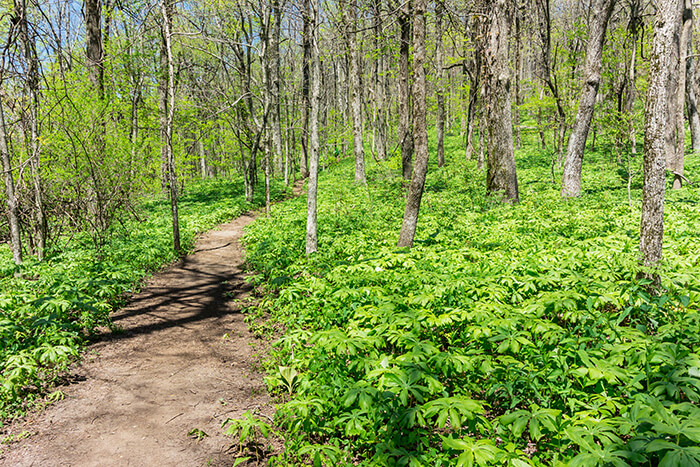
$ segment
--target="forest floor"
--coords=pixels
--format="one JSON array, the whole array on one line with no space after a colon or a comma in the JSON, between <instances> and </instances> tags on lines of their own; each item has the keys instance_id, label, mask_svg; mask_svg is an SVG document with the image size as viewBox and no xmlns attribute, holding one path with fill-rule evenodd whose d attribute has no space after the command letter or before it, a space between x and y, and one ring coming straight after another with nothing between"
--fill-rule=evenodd
<instances>
[{"instance_id":1,"label":"forest floor","mask_svg":"<svg viewBox=\"0 0 700 467\"><path fill-rule=\"evenodd\" d=\"M194 252L163 272L156 274L126 307L113 315L113 322L118 331L101 333L70 371L69 383L59 388L65 395L64 399L9 426L3 435L5 439L20 438L19 442L0 446L0 466L173 466L232 465L237 450L232 439L223 435L222 423L228 418L237 418L249 410L263 417L271 416L274 410L261 375L256 368L264 344L250 333L241 312L242 301L251 296L252 288L245 280L243 247L240 243L244 227L255 219L248 213L198 238ZM193 430L201 436L190 435Z\"/></svg>"}]
</instances>

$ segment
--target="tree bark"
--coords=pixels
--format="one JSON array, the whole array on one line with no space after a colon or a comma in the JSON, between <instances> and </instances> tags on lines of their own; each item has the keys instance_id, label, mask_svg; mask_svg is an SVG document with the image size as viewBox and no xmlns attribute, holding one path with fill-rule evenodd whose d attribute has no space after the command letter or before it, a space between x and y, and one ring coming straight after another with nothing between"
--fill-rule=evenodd
<instances>
[{"instance_id":1,"label":"tree bark","mask_svg":"<svg viewBox=\"0 0 700 467\"><path fill-rule=\"evenodd\" d=\"M697 61L693 55L692 34L690 34L688 45L686 68L686 102L691 138L692 152L700 152L700 113L698 112L697 87Z\"/></svg>"},{"instance_id":2,"label":"tree bark","mask_svg":"<svg viewBox=\"0 0 700 467\"><path fill-rule=\"evenodd\" d=\"M317 200L318 178L320 144L319 135L319 115L321 100L321 74L317 26L319 6L316 2L320 0L313 0L309 9L310 13L308 30L310 34L309 38L311 67L311 91L309 124L310 130L309 141L310 145L307 199L306 255L309 255L318 251L317 224Z\"/></svg>"},{"instance_id":3,"label":"tree bark","mask_svg":"<svg viewBox=\"0 0 700 467\"><path fill-rule=\"evenodd\" d=\"M355 182L361 184L366 184L365 167L365 159L363 141L362 108L361 110L362 91L360 87L361 61L356 38L356 30L358 26L357 19L357 0L352 0L348 6L350 13L347 35L347 39L351 95L351 115L353 130L353 149L355 164Z\"/></svg>"},{"instance_id":4,"label":"tree bark","mask_svg":"<svg viewBox=\"0 0 700 467\"><path fill-rule=\"evenodd\" d=\"M309 118L311 102L310 91L310 71L312 52L312 46L311 42L313 30L311 20L312 11L311 0L303 0L303 34L302 41L303 51L302 74L302 130L301 139L302 151L300 159L300 169L302 179L307 178L309 174L308 160L309 154Z\"/></svg>"},{"instance_id":5,"label":"tree bark","mask_svg":"<svg viewBox=\"0 0 700 467\"><path fill-rule=\"evenodd\" d=\"M414 99L413 120L413 137L415 152L415 163L411 179L402 226L398 242L399 247L412 247L417 226L419 212L425 181L429 156L427 134L427 98L425 68L426 53L425 48L426 24L425 17L427 6L427 0L415 0L414 4L413 25L414 32L413 37L413 49L414 53L413 60L414 71L413 94Z\"/></svg>"},{"instance_id":6,"label":"tree bark","mask_svg":"<svg viewBox=\"0 0 700 467\"><path fill-rule=\"evenodd\" d=\"M280 173L284 170L281 119L281 106L280 101L281 91L280 68L280 52L279 47L282 16L282 8L280 0L272 0L272 7L273 14L272 20L270 50L271 72L270 81L272 96L270 119L272 147L276 173Z\"/></svg>"},{"instance_id":7,"label":"tree bark","mask_svg":"<svg viewBox=\"0 0 700 467\"><path fill-rule=\"evenodd\" d=\"M178 205L178 192L177 177L172 144L175 107L174 61L172 51L172 24L174 8L173 0L161 0L161 11L163 23L163 27L162 36L164 41L163 48L166 53L167 73L167 100L165 124L165 139L164 143L167 155L168 175L171 208L173 239L173 248L176 253L180 255L181 250Z\"/></svg>"},{"instance_id":8,"label":"tree bark","mask_svg":"<svg viewBox=\"0 0 700 467\"><path fill-rule=\"evenodd\" d=\"M649 267L656 267L662 259L662 252L664 223L665 185L665 158L667 126L672 119L669 113L669 102L675 98L668 88L673 68L673 54L670 53L675 46L680 25L683 0L666 0L657 4L657 16L655 26L655 34L650 53L650 63L649 82L645 114L644 178L640 235L640 252L642 265Z\"/></svg>"},{"instance_id":9,"label":"tree bark","mask_svg":"<svg viewBox=\"0 0 700 467\"><path fill-rule=\"evenodd\" d=\"M22 256L21 237L19 224L17 202L10 154L10 150L7 136L2 99L3 94L0 92L0 157L2 161L2 168L4 173L5 191L8 214L10 229L10 237L13 260L17 265L22 263Z\"/></svg>"},{"instance_id":10,"label":"tree bark","mask_svg":"<svg viewBox=\"0 0 700 467\"><path fill-rule=\"evenodd\" d=\"M399 125L398 130L401 149L402 167L403 179L410 180L412 171L413 149L413 131L411 127L410 76L410 47L411 25L410 21L411 13L411 4L410 0L406 0L402 5L398 17L398 21L400 29L399 82L398 88L399 100Z\"/></svg>"},{"instance_id":11,"label":"tree bark","mask_svg":"<svg viewBox=\"0 0 700 467\"><path fill-rule=\"evenodd\" d=\"M437 1L435 8L436 22L436 95L437 105L436 126L437 146L436 150L437 162L438 167L442 167L445 163L444 146L445 120L445 101L444 88L445 84L444 71L443 29L444 9L442 1Z\"/></svg>"},{"instance_id":12,"label":"tree bark","mask_svg":"<svg viewBox=\"0 0 700 467\"><path fill-rule=\"evenodd\" d=\"M679 56L678 87L676 91L676 105L675 109L676 113L675 121L676 125L676 147L672 158L668 168L673 173L674 177L672 189L678 189L682 188L684 165L685 139L685 125L684 112L686 99L688 56L688 47L690 40L692 25L692 5L691 0L684 0L683 20L680 37L679 46Z\"/></svg>"},{"instance_id":13,"label":"tree bark","mask_svg":"<svg viewBox=\"0 0 700 467\"><path fill-rule=\"evenodd\" d=\"M576 197L581 195L581 174L583 157L587 138L593 117L598 90L601 78L602 59L603 45L608 22L615 4L615 0L596 0L593 15L591 19L586 55L586 59L584 71L584 81L577 113L565 156L561 193L562 197Z\"/></svg>"},{"instance_id":14,"label":"tree bark","mask_svg":"<svg viewBox=\"0 0 700 467\"><path fill-rule=\"evenodd\" d=\"M101 0L84 0L84 8L86 31L86 52L87 64L89 72L89 78L101 101L104 97L104 74L103 61L104 53L102 40L101 19Z\"/></svg>"},{"instance_id":15,"label":"tree bark","mask_svg":"<svg viewBox=\"0 0 700 467\"><path fill-rule=\"evenodd\" d=\"M518 186L514 154L509 78L510 74L508 49L514 6L514 0L490 0L488 8L489 14L489 22L485 38L486 42L484 49L484 86L486 125L488 135L487 148L487 191L491 193L502 193L502 200L513 203L519 202Z\"/></svg>"},{"instance_id":16,"label":"tree bark","mask_svg":"<svg viewBox=\"0 0 700 467\"><path fill-rule=\"evenodd\" d=\"M20 37L23 47L26 75L26 87L29 95L30 105L30 134L29 153L31 174L33 189L34 207L33 211L35 224L34 229L36 240L36 253L39 260L43 260L46 246L47 225L45 216L41 178L41 149L39 119L39 65L34 36L30 36L27 15L26 0L21 0L15 3L15 10L20 21L19 27Z\"/></svg>"}]
</instances>

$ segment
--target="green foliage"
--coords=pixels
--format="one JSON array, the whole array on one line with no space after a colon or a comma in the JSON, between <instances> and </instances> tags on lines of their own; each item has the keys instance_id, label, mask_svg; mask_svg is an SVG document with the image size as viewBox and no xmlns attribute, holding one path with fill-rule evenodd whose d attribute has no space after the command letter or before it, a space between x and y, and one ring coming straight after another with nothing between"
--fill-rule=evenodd
<instances>
[{"instance_id":1,"label":"green foliage","mask_svg":"<svg viewBox=\"0 0 700 467\"><path fill-rule=\"evenodd\" d=\"M453 161L428 174L415 246L409 251L395 248L403 211L403 192L396 159L368 166L368 186L353 186L349 160L323 174L319 190L319 253L309 258L304 255L305 198L275 206L271 219L259 219L246 233L248 261L262 274L258 279L274 294L260 305L272 314L269 329L286 329L276 342L269 364L269 386L287 401L278 409L276 422L285 430L286 450L278 460L281 464L414 466L481 465L697 465L700 386L700 257L695 242L700 234L697 190L685 189L668 193L663 293L650 295L647 281L638 279L637 251L641 193L633 185L629 204L626 181L619 179L609 153L587 155L584 198L561 200L558 187L549 184L549 155L528 147L518 154L521 204L507 207L484 196L483 177L471 163ZM457 138L451 138L446 149L457 157ZM687 160L690 179L697 171L697 160Z\"/></svg>"},{"instance_id":2,"label":"green foliage","mask_svg":"<svg viewBox=\"0 0 700 467\"><path fill-rule=\"evenodd\" d=\"M89 233L78 234L52 249L46 261L38 262L30 257L20 268L12 264L10 251L4 245L0 251L0 420L19 413L33 400L57 381L75 357L86 336L94 332L98 326L109 326L109 313L124 302L125 298L136 291L144 277L176 259L172 246L169 202L154 200L144 204L137 219L125 221L110 232L109 239L99 254L95 250ZM244 200L241 182L219 179L190 185L180 201L181 228L184 248L191 248L198 233L239 215L250 207ZM254 201L258 206L265 201L259 198ZM279 186L274 194L279 197Z\"/></svg>"}]
</instances>

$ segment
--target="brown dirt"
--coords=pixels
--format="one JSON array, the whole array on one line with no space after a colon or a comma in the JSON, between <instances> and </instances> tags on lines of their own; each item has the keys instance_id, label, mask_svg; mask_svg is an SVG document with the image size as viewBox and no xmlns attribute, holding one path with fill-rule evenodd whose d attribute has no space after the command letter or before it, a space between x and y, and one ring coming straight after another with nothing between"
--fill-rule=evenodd
<instances>
[{"instance_id":1,"label":"brown dirt","mask_svg":"<svg viewBox=\"0 0 700 467\"><path fill-rule=\"evenodd\" d=\"M238 447L231 447L232 440L224 436L220 425L225 419L239 417L248 410L257 411L263 417L272 415L273 409L260 375L254 368L257 361L256 349L264 346L248 330L236 300L248 297L251 291L242 269L244 252L239 242L244 227L254 220L251 215L245 215L198 238L195 252L150 280L142 292L133 297L129 306L114 315L113 322L123 331L103 334L71 371L72 384L60 388L66 398L11 426L4 436L28 432L29 437L17 443L0 447L0 466L177 466L232 465ZM200 441L187 435L194 428L208 434Z\"/></svg>"}]
</instances>

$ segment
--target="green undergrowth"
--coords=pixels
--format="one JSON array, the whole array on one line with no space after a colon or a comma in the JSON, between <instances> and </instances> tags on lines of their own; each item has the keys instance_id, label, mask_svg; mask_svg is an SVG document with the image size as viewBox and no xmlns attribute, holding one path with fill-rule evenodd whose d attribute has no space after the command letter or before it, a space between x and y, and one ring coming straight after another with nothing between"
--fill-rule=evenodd
<instances>
[{"instance_id":1,"label":"green undergrowth","mask_svg":"<svg viewBox=\"0 0 700 467\"><path fill-rule=\"evenodd\" d=\"M116 225L105 246L97 253L89 235L79 233L63 239L52 247L46 260L41 263L29 257L21 267L14 266L8 249L4 244L0 250L0 421L22 414L32 403L58 381L89 335L102 325L110 325L109 314L137 290L142 278L177 259L172 247L172 232L169 201L153 200L144 203L131 218ZM242 192L242 182L219 179L194 183L188 187L179 204L182 244L185 251L192 248L196 235L249 209ZM258 206L265 201L259 195L254 204ZM282 189L277 185L273 193L279 197Z\"/></svg>"},{"instance_id":2,"label":"green undergrowth","mask_svg":"<svg viewBox=\"0 0 700 467\"><path fill-rule=\"evenodd\" d=\"M415 244L411 251L395 248L404 208L404 190L396 161L368 164L368 186L352 186L352 161L348 160L320 175L318 223L319 254L305 258L305 196L276 206L270 219L258 219L246 234L248 260L272 295L260 305L271 316L261 331L277 332L267 368L267 385L283 400L275 416L287 448L272 464L405 466L538 465L700 465L700 247L700 195L696 186L668 193L662 293L651 296L648 281L637 279L642 176L633 174L630 206L626 172L604 146L585 158L584 197L562 201L550 174L550 154L530 147L518 152L521 204L503 205L484 195L484 173L462 159L456 138L450 139L447 151L452 157L445 168L430 166ZM689 156L686 175L692 180L699 176L697 157Z\"/></svg>"}]
</instances>

